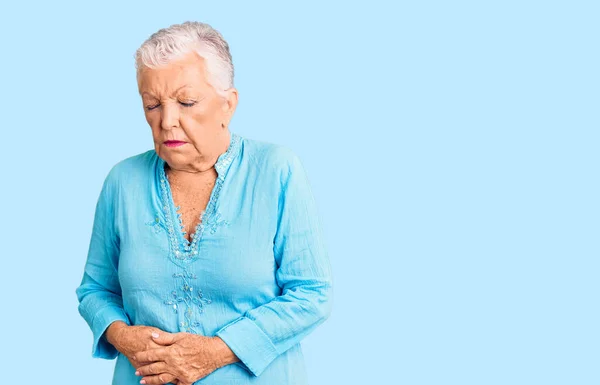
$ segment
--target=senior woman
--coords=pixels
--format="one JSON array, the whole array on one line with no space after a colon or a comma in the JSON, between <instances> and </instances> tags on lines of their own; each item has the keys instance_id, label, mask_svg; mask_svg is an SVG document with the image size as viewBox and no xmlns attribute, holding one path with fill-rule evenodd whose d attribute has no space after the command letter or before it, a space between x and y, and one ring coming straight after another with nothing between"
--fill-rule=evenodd
<instances>
[{"instance_id":1,"label":"senior woman","mask_svg":"<svg viewBox=\"0 0 600 385\"><path fill-rule=\"evenodd\" d=\"M329 316L332 304L332 272L322 237L316 206L303 166L296 155L286 147L242 137L228 128L239 98L233 84L233 67L229 48L219 32L204 23L188 22L157 31L136 52L137 80L145 115L152 132L154 149L124 159L113 166L106 176L97 202L90 244L81 283L76 290L80 313L93 332L93 357L117 359L112 382L117 385L150 384L307 384L300 341Z\"/></svg>"}]
</instances>

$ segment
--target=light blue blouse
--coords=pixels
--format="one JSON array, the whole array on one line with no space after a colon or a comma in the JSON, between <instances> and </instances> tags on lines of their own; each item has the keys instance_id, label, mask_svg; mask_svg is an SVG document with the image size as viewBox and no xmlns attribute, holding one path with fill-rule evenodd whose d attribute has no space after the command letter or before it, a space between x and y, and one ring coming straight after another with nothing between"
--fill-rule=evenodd
<instances>
[{"instance_id":1,"label":"light blue blouse","mask_svg":"<svg viewBox=\"0 0 600 385\"><path fill-rule=\"evenodd\" d=\"M194 384L307 384L306 375L300 341L329 316L332 305L332 285L331 268L324 243L316 206L304 168L296 155L286 147L243 137L230 131L230 145L214 165L218 176L207 207L191 243L185 238L180 216L174 204L169 183L165 173L165 161L152 150L124 159L112 167L103 184L96 207L90 244L82 281L76 291L80 313L93 332L93 358L117 359L112 384L123 385L140 384L128 359L107 342L104 333L110 323L120 319L130 325L153 326L169 332L187 332L222 338L241 361L219 369Z\"/></svg>"}]
</instances>

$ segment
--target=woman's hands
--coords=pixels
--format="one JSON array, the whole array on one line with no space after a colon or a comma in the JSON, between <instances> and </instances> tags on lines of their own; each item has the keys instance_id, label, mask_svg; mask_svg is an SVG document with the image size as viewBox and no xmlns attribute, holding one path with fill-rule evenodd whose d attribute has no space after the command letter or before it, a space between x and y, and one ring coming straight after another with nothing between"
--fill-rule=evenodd
<instances>
[{"instance_id":1,"label":"woman's hands","mask_svg":"<svg viewBox=\"0 0 600 385\"><path fill-rule=\"evenodd\" d=\"M137 353L150 349L162 347L154 341L152 337L152 333L165 333L160 329L155 327L143 326L130 326L121 321L116 321L110 325L106 332L106 339L120 352L128 358L132 365L136 368L146 363L132 360L132 357Z\"/></svg>"},{"instance_id":2,"label":"woman's hands","mask_svg":"<svg viewBox=\"0 0 600 385\"><path fill-rule=\"evenodd\" d=\"M137 363L136 370L136 375L143 377L140 383L145 384L163 384L177 379L179 385L190 385L221 367L240 360L219 337L208 337L184 332L174 333L159 331L157 336L152 336L152 341L162 347L156 348L151 345L143 351L135 354L133 361Z\"/></svg>"}]
</instances>

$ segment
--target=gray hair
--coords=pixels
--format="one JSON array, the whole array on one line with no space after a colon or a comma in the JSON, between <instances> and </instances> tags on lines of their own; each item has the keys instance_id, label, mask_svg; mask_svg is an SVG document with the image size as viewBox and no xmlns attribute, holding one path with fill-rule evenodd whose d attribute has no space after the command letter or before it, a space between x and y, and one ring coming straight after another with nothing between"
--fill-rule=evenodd
<instances>
[{"instance_id":1,"label":"gray hair","mask_svg":"<svg viewBox=\"0 0 600 385\"><path fill-rule=\"evenodd\" d=\"M234 69L228 44L219 32L206 23L188 21L181 24L175 24L159 30L153 34L140 46L135 55L136 70L138 78L142 67L154 68L166 65L171 61L182 57L191 52L195 52L206 60L207 80L219 94L233 86Z\"/></svg>"}]
</instances>

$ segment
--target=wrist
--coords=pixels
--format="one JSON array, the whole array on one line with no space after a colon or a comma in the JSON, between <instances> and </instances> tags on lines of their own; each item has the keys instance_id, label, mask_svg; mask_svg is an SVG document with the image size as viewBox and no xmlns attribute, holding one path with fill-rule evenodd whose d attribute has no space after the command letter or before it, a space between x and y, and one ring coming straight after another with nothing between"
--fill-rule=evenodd
<instances>
[{"instance_id":1,"label":"wrist","mask_svg":"<svg viewBox=\"0 0 600 385\"><path fill-rule=\"evenodd\" d=\"M238 357L233 352L225 342L219 337L213 337L213 339L215 346L218 367L222 367L236 362L240 361Z\"/></svg>"},{"instance_id":2,"label":"wrist","mask_svg":"<svg viewBox=\"0 0 600 385\"><path fill-rule=\"evenodd\" d=\"M117 348L118 342L118 337L121 331L128 326L125 322L121 321L113 321L108 327L105 332L105 337L108 342Z\"/></svg>"}]
</instances>

